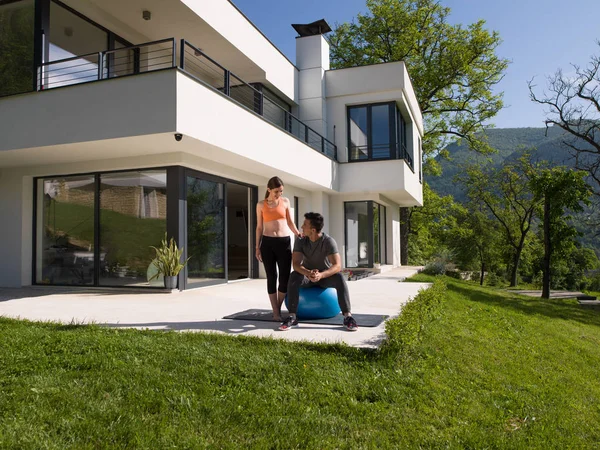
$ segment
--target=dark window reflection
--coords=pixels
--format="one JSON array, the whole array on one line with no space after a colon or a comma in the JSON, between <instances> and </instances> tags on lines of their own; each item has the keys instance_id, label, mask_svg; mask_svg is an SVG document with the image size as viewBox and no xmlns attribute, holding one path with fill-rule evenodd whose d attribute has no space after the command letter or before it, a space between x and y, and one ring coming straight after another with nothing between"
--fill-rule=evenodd
<instances>
[{"instance_id":1,"label":"dark window reflection","mask_svg":"<svg viewBox=\"0 0 600 450\"><path fill-rule=\"evenodd\" d=\"M75 176L40 180L38 184L38 243L36 267L36 279L38 283L76 285L90 285L94 283L94 176Z\"/></svg>"},{"instance_id":2,"label":"dark window reflection","mask_svg":"<svg viewBox=\"0 0 600 450\"><path fill-rule=\"evenodd\" d=\"M187 217L188 239L188 255L190 259L188 265L188 276L187 287L193 287L198 286L219 280L225 279L224 191L224 184L193 177L187 177Z\"/></svg>"},{"instance_id":3,"label":"dark window reflection","mask_svg":"<svg viewBox=\"0 0 600 450\"><path fill-rule=\"evenodd\" d=\"M153 275L155 270L152 264L155 253L151 246L158 247L166 231L167 197L166 170L149 171L103 174L100 178L100 285L123 286L147 286L149 278ZM162 278L152 282L157 286L162 285Z\"/></svg>"}]
</instances>

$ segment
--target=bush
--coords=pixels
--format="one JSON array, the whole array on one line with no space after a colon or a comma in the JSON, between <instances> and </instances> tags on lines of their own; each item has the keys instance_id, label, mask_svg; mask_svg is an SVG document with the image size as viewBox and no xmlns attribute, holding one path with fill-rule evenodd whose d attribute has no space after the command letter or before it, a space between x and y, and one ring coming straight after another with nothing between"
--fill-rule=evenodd
<instances>
[{"instance_id":1,"label":"bush","mask_svg":"<svg viewBox=\"0 0 600 450\"><path fill-rule=\"evenodd\" d=\"M414 299L404 305L399 316L386 322L385 330L387 335L387 339L382 348L383 353L393 353L397 354L398 358L404 358L410 356L421 339L422 332L426 325L434 319L438 311L447 288L443 279L436 279L431 287L427 289L421 289Z\"/></svg>"}]
</instances>

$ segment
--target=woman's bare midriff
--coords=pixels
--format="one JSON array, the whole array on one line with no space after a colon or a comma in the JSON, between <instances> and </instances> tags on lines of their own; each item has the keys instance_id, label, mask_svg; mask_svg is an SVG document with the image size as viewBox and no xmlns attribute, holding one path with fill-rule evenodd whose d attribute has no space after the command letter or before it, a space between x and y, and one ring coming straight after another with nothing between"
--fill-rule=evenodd
<instances>
[{"instance_id":1,"label":"woman's bare midriff","mask_svg":"<svg viewBox=\"0 0 600 450\"><path fill-rule=\"evenodd\" d=\"M287 224L286 218L267 222L263 222L263 236L274 237L283 237L290 236L290 230Z\"/></svg>"}]
</instances>

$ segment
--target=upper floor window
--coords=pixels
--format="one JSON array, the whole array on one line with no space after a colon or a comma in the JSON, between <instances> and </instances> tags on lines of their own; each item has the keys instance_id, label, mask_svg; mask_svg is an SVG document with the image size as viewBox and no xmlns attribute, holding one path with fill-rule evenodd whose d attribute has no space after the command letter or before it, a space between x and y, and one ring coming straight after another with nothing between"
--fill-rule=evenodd
<instances>
[{"instance_id":1,"label":"upper floor window","mask_svg":"<svg viewBox=\"0 0 600 450\"><path fill-rule=\"evenodd\" d=\"M348 106L348 135L349 161L360 161L394 159L405 159L412 168L412 159L407 150L407 127L406 122L398 110L395 101L386 103L352 106Z\"/></svg>"}]
</instances>

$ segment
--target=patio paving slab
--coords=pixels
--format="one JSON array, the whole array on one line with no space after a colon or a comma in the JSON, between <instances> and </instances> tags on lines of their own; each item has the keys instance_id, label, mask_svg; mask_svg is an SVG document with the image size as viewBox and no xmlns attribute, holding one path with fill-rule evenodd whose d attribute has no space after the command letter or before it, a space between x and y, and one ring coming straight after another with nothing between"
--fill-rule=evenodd
<instances>
[{"instance_id":1,"label":"patio paving slab","mask_svg":"<svg viewBox=\"0 0 600 450\"><path fill-rule=\"evenodd\" d=\"M94 323L117 328L129 328L199 332L206 332L276 338L292 341L303 341L327 343L340 343L363 348L377 348L385 337L385 321L376 327L361 327L358 332L347 332L342 326L301 323L297 328L284 332L277 331L277 323L268 322L222 319L227 316L243 310L268 308L269 302L266 292L266 279L237 281L226 284L173 293L132 291L120 289L83 289L37 286L16 289L10 288L0 288L0 316L38 321L85 324ZM353 313L376 314L394 317L400 312L402 306L417 294L419 290L429 287L429 283L407 283L401 281L420 270L415 267L401 267L376 275L348 283Z\"/></svg>"}]
</instances>

